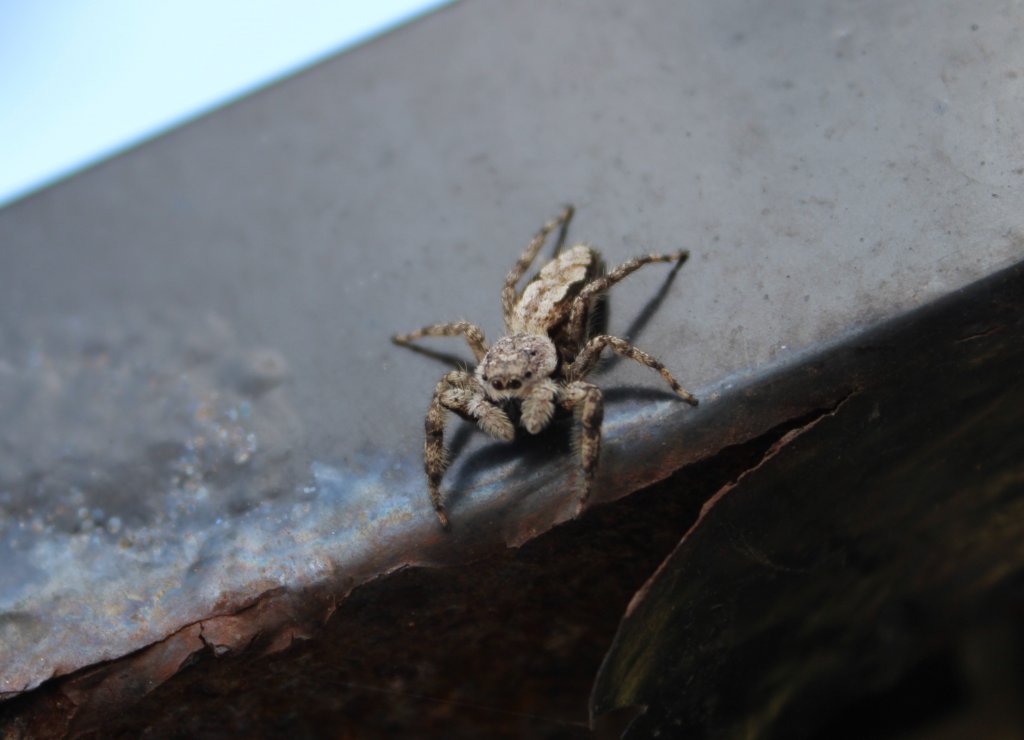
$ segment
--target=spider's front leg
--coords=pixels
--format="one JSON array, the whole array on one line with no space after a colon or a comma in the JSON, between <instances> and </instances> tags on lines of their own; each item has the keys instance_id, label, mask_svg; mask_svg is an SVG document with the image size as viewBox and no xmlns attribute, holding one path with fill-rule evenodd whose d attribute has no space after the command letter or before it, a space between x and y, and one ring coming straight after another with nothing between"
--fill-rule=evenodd
<instances>
[{"instance_id":1,"label":"spider's front leg","mask_svg":"<svg viewBox=\"0 0 1024 740\"><path fill-rule=\"evenodd\" d=\"M601 439L601 426L603 419L603 396L599 388L593 384L581 381L573 381L564 386L560 392L560 401L563 407L576 413L581 425L580 449L581 467L584 479L584 488L577 505L576 514L581 514L588 502L600 455Z\"/></svg>"},{"instance_id":2,"label":"spider's front leg","mask_svg":"<svg viewBox=\"0 0 1024 740\"><path fill-rule=\"evenodd\" d=\"M424 337L449 336L463 335L471 349L477 361L481 361L489 348L482 330L476 325L466 321L457 321L426 326L404 335L396 335L392 337L392 342L401 346L408 346L414 341Z\"/></svg>"},{"instance_id":3,"label":"spider's front leg","mask_svg":"<svg viewBox=\"0 0 1024 740\"><path fill-rule=\"evenodd\" d=\"M485 433L499 440L510 441L514 438L514 426L504 411L487 400L483 390L471 374L464 371L451 371L440 380L435 388L425 421L424 466L428 481L428 489L430 498L441 525L447 530L450 525L441 500L440 484L449 462L443 439L448 410L453 411L464 418L475 421Z\"/></svg>"},{"instance_id":4,"label":"spider's front leg","mask_svg":"<svg viewBox=\"0 0 1024 740\"><path fill-rule=\"evenodd\" d=\"M559 394L559 388L557 383L549 378L536 384L522 401L521 410L521 423L528 433L537 434L549 425L554 413L556 401Z\"/></svg>"}]
</instances>

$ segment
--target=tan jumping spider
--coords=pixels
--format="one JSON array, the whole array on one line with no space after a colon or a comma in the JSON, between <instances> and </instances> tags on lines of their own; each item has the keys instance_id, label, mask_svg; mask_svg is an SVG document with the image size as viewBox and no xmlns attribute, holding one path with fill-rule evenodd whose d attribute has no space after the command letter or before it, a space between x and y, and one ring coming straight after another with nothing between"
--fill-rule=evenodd
<instances>
[{"instance_id":1,"label":"tan jumping spider","mask_svg":"<svg viewBox=\"0 0 1024 740\"><path fill-rule=\"evenodd\" d=\"M603 412L602 393L598 387L583 380L594 368L605 347L658 371L673 390L689 404L697 406L697 399L680 386L663 364L620 338L607 335L589 336L590 317L596 302L606 290L645 264L660 262L684 262L689 252L634 257L605 275L599 252L586 245L577 245L558 253L575 209L568 205L558 217L545 224L534 236L506 278L500 297L507 334L489 348L480 327L465 321L431 325L391 339L401 346L427 336L464 336L478 363L474 373L461 370L448 372L435 387L425 422L424 464L432 503L443 528L450 525L442 503L440 485L448 460L443 440L447 409L476 424L487 434L499 440L511 441L515 435L514 417L529 434L536 434L549 425L557 406L577 413L582 429L580 448L583 488L576 513L586 506L599 458ZM553 230L561 229L555 255L517 296L516 286Z\"/></svg>"}]
</instances>

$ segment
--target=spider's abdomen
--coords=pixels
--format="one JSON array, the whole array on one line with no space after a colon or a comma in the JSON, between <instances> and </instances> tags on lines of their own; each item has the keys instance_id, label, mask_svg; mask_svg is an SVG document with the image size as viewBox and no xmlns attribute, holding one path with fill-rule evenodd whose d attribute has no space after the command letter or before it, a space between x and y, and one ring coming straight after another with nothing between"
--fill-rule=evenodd
<instances>
[{"instance_id":1,"label":"spider's abdomen","mask_svg":"<svg viewBox=\"0 0 1024 740\"><path fill-rule=\"evenodd\" d=\"M544 266L538 274L525 288L511 315L508 328L511 333L551 335L554 330L567 319L571 303L583 287L601 273L601 259L596 250L584 245L577 245L559 255Z\"/></svg>"}]
</instances>

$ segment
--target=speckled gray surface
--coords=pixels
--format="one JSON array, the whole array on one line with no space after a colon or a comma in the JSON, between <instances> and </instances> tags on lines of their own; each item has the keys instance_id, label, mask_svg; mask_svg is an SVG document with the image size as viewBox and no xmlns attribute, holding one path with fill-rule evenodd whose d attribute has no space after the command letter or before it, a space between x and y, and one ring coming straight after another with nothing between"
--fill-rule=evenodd
<instances>
[{"instance_id":1,"label":"speckled gray surface","mask_svg":"<svg viewBox=\"0 0 1024 740\"><path fill-rule=\"evenodd\" d=\"M565 454L519 454L467 434L447 483L455 488L451 539L437 531L420 472L422 416L442 364L388 344L387 336L434 320L473 319L496 336L500 280L536 227L569 200L578 206L571 237L599 246L610 261L685 245L694 256L658 300L667 273L651 266L620 285L612 295L610 331L622 334L658 299L635 343L661 358L704 402L696 412L670 399L646 370L620 362L598 380L603 387L652 389L610 395L602 496L617 497L725 440L700 432L736 410L743 387L812 351L1024 259L1024 20L1012 3L756 3L730 0L716 3L461 3L270 88L0 212L0 553L0 694L17 693L53 676L133 651L213 614L230 614L267 591L336 583L338 590L404 563L455 561L545 529L571 512L574 461ZM757 434L797 409L760 409L743 433Z\"/></svg>"}]
</instances>

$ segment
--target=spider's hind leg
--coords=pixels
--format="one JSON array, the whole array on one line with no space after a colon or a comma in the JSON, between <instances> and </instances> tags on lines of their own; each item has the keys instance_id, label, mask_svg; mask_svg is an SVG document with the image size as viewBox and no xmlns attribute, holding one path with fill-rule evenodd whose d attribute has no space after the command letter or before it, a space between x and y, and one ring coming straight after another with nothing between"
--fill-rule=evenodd
<instances>
[{"instance_id":1,"label":"spider's hind leg","mask_svg":"<svg viewBox=\"0 0 1024 740\"><path fill-rule=\"evenodd\" d=\"M558 235L555 242L551 257L552 260L560 254L564 246L567 236L569 225L574 214L574 206L568 203L559 218L561 222Z\"/></svg>"},{"instance_id":2,"label":"spider's hind leg","mask_svg":"<svg viewBox=\"0 0 1024 740\"><path fill-rule=\"evenodd\" d=\"M530 267L539 251L552 231L557 228L561 230L556 246L556 254L564 242L569 223L574 213L573 205L567 205L559 216L545 223L528 244L517 262L507 275L502 289L501 296L503 317L508 325L517 300L516 285Z\"/></svg>"},{"instance_id":3,"label":"spider's hind leg","mask_svg":"<svg viewBox=\"0 0 1024 740\"><path fill-rule=\"evenodd\" d=\"M566 372L567 377L578 380L589 374L595 366L603 350L608 347L618 354L657 371L675 392L688 403L694 406L698 405L698 399L681 386L664 364L653 357L620 338L608 335L600 335L590 339L577 356L575 360Z\"/></svg>"},{"instance_id":4,"label":"spider's hind leg","mask_svg":"<svg viewBox=\"0 0 1024 740\"><path fill-rule=\"evenodd\" d=\"M639 256L626 261L614 269L588 283L574 299L567 323L567 332L573 336L583 336L584 324L593 301L623 279L645 265L654 263L677 262L679 266L688 259L689 253L686 249L667 254L653 254Z\"/></svg>"}]
</instances>

